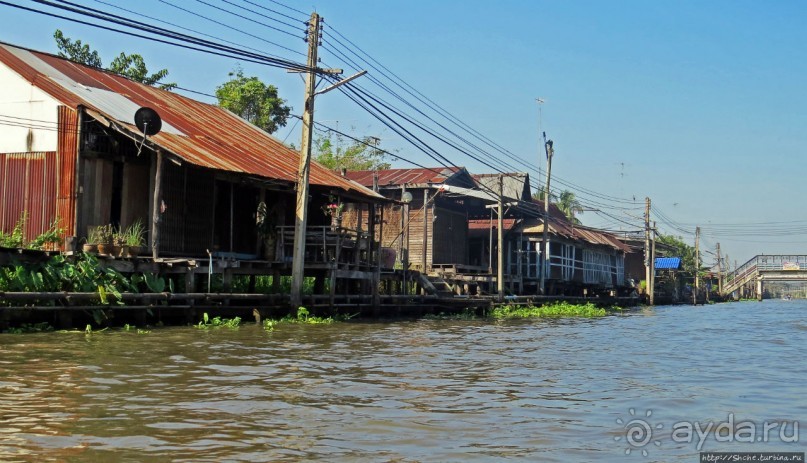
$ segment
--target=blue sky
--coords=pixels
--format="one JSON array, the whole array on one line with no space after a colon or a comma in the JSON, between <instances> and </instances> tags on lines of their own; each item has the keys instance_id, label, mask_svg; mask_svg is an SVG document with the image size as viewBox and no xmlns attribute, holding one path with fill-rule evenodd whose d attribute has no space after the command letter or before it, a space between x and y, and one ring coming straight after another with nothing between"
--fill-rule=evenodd
<instances>
[{"instance_id":1,"label":"blue sky","mask_svg":"<svg viewBox=\"0 0 807 463\"><path fill-rule=\"evenodd\" d=\"M326 28L335 29L405 81L463 121L518 157L508 163L532 172L534 182L542 181L534 171L545 162L539 142L539 110L535 98L542 97L540 126L555 143L554 175L575 191L586 206L605 212L586 211L580 218L587 224L612 228L637 229L646 195L652 199L659 228L692 242L695 225L703 227L703 245L712 251L718 241L724 251L741 263L758 253L807 254L807 218L801 209L801 199L807 196L804 159L807 95L804 89L807 61L807 4L801 2L697 1L434 1L286 0L282 2L308 14L314 9L325 18ZM52 32L57 28L98 48L107 63L120 51L140 52L153 69L168 68L172 80L187 88L212 93L236 64L233 60L209 56L0 6L0 40L55 53ZM289 51L221 27L155 0L131 2L109 2L303 63L306 44L302 40L232 16L195 1L170 1L295 51ZM383 146L421 164L437 165L336 91L318 98L316 119L359 136L371 135L381 137ZM279 69L242 63L246 73L275 84L297 114L301 113L303 86L299 77ZM434 143L452 162L476 173L492 171L477 161ZM325 66L341 67L341 59L329 50L327 39L320 55ZM299 144L299 126L290 125L275 135ZM296 18L303 15L272 2L256 2ZM77 0L84 5L111 11L116 10L97 1ZM235 11L219 0L205 1ZM394 160L396 168L411 165Z\"/></svg>"}]
</instances>

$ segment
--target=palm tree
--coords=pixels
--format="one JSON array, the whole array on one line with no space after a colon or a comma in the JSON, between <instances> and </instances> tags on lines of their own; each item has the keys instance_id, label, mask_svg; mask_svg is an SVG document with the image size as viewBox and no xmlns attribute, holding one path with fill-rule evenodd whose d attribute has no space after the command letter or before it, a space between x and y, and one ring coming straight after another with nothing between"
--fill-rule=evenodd
<instances>
[{"instance_id":1,"label":"palm tree","mask_svg":"<svg viewBox=\"0 0 807 463\"><path fill-rule=\"evenodd\" d=\"M542 201L543 203L545 196L545 187L541 186L532 196L533 199L538 201ZM557 202L557 196L554 194L550 194L550 202Z\"/></svg>"},{"instance_id":2,"label":"palm tree","mask_svg":"<svg viewBox=\"0 0 807 463\"><path fill-rule=\"evenodd\" d=\"M572 223L579 224L582 222L574 216L583 212L583 206L576 198L574 193L568 190L563 190L558 197L557 206Z\"/></svg>"}]
</instances>

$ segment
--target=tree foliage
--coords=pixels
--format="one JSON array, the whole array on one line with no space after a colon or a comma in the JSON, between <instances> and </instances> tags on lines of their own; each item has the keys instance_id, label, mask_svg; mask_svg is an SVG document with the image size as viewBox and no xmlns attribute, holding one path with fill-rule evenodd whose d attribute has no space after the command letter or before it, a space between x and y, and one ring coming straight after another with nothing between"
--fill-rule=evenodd
<instances>
[{"instance_id":1,"label":"tree foliage","mask_svg":"<svg viewBox=\"0 0 807 463\"><path fill-rule=\"evenodd\" d=\"M135 81L167 90L177 87L177 83L160 83L168 74L168 69L163 69L150 75L148 69L142 56L138 54L126 54L122 52L112 62L107 70ZM73 40L65 36L58 28L54 33L54 37L58 50L58 56L65 58L78 63L98 68L103 68L102 60L99 53L81 40Z\"/></svg>"},{"instance_id":2,"label":"tree foliage","mask_svg":"<svg viewBox=\"0 0 807 463\"><path fill-rule=\"evenodd\" d=\"M92 50L88 44L83 44L81 40L73 40L63 35L62 31L57 29L54 33L54 37L58 50L58 56L65 58L78 63L98 68L102 68L102 61L100 55L96 50Z\"/></svg>"},{"instance_id":3,"label":"tree foliage","mask_svg":"<svg viewBox=\"0 0 807 463\"><path fill-rule=\"evenodd\" d=\"M111 63L109 70L117 74L125 76L132 80L144 83L145 84L158 87L166 90L170 90L176 87L177 83L160 83L168 74L168 69L163 69L149 75L147 67L142 56L138 54L132 54L128 55L122 52Z\"/></svg>"},{"instance_id":4,"label":"tree foliage","mask_svg":"<svg viewBox=\"0 0 807 463\"><path fill-rule=\"evenodd\" d=\"M582 213L583 209L582 205L573 192L567 190L563 190L558 197L557 206L572 223L577 224L581 224L580 220L576 218L576 215Z\"/></svg>"},{"instance_id":5,"label":"tree foliage","mask_svg":"<svg viewBox=\"0 0 807 463\"><path fill-rule=\"evenodd\" d=\"M339 135L334 136L330 135L317 137L314 142L314 157L317 162L333 170L345 169L350 171L384 169L390 169L390 164L385 159L384 154L374 148L374 138L366 137L360 142L355 140L343 147L343 138Z\"/></svg>"},{"instance_id":6,"label":"tree foliage","mask_svg":"<svg viewBox=\"0 0 807 463\"><path fill-rule=\"evenodd\" d=\"M577 224L581 223L579 219L575 215L583 213L583 207L582 205L574 193L568 190L564 190L558 195L550 193L550 202L555 203L558 208L572 223ZM532 195L533 199L543 202L546 195L545 191L545 187L540 187L537 192Z\"/></svg>"},{"instance_id":7,"label":"tree foliage","mask_svg":"<svg viewBox=\"0 0 807 463\"><path fill-rule=\"evenodd\" d=\"M546 190L545 186L541 186L532 196L533 199L539 201L544 201L546 196ZM550 193L549 197L551 202L556 202L558 197L554 194Z\"/></svg>"},{"instance_id":8,"label":"tree foliage","mask_svg":"<svg viewBox=\"0 0 807 463\"><path fill-rule=\"evenodd\" d=\"M700 261L696 266L696 255L694 246L691 246L685 243L681 237L670 235L659 234L657 238L657 242L670 247L673 248L672 256L682 258L682 271L685 275L694 276L696 268L700 268Z\"/></svg>"},{"instance_id":9,"label":"tree foliage","mask_svg":"<svg viewBox=\"0 0 807 463\"><path fill-rule=\"evenodd\" d=\"M279 128L285 126L291 110L284 100L278 97L277 87L265 84L257 77L253 76L249 77L245 76L241 68L237 68L229 74L231 79L217 87L215 93L220 106L236 114L270 134L275 132Z\"/></svg>"}]
</instances>

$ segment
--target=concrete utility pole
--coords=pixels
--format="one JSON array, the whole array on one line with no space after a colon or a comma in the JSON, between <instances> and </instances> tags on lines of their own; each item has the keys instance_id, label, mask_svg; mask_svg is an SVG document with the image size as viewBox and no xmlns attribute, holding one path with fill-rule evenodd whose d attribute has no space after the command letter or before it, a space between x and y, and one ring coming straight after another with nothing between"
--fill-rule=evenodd
<instances>
[{"instance_id":1,"label":"concrete utility pole","mask_svg":"<svg viewBox=\"0 0 807 463\"><path fill-rule=\"evenodd\" d=\"M651 268L654 263L652 261L650 241L650 220L651 198L646 197L645 213L644 217L645 221L645 274L646 290L648 297L648 303L653 306L653 292Z\"/></svg>"},{"instance_id":2,"label":"concrete utility pole","mask_svg":"<svg viewBox=\"0 0 807 463\"><path fill-rule=\"evenodd\" d=\"M654 305L655 301L654 299L655 277L655 269L656 247L657 230L656 226L656 222L654 220L651 232L651 248L650 261L651 265L650 280L650 286L652 289L649 294L649 299L650 305Z\"/></svg>"},{"instance_id":3,"label":"concrete utility pole","mask_svg":"<svg viewBox=\"0 0 807 463\"><path fill-rule=\"evenodd\" d=\"M306 87L306 96L304 106L300 161L298 170L296 208L291 287L291 304L294 309L302 304L302 291L304 275L304 263L308 206L310 166L313 129L314 103L315 99L317 57L320 31L321 19L317 13L312 13L309 23L308 36L308 47Z\"/></svg>"},{"instance_id":4,"label":"concrete utility pole","mask_svg":"<svg viewBox=\"0 0 807 463\"><path fill-rule=\"evenodd\" d=\"M552 158L554 153L552 140L547 140L545 132L543 132L544 145L547 159L546 180L545 184L544 205L544 220L542 246L542 256L543 264L541 274L541 279L540 283L542 294L546 296L547 292L546 284L548 279L547 273L550 271L550 261L548 240L550 193L551 172Z\"/></svg>"},{"instance_id":5,"label":"concrete utility pole","mask_svg":"<svg viewBox=\"0 0 807 463\"><path fill-rule=\"evenodd\" d=\"M694 287L695 289L693 293L693 304L697 306L697 295L699 291L699 280L698 276L700 264L699 247L700 227L696 227L695 234L695 264Z\"/></svg>"},{"instance_id":6,"label":"concrete utility pole","mask_svg":"<svg viewBox=\"0 0 807 463\"><path fill-rule=\"evenodd\" d=\"M323 69L317 67L318 61L317 57L322 19L317 13L313 13L308 23L308 33L307 37L308 47L306 78L306 95L302 119L303 123L299 165L297 180L297 190L292 268L292 275L290 300L293 307L301 306L304 274L305 249L308 208L308 200L310 188L309 184L315 96L325 93L366 73L362 71L322 90L316 92L316 78L318 74L338 75L342 73L342 69Z\"/></svg>"},{"instance_id":7,"label":"concrete utility pole","mask_svg":"<svg viewBox=\"0 0 807 463\"><path fill-rule=\"evenodd\" d=\"M423 209L423 227L422 250L422 273L424 276L428 275L428 268L427 264L428 252L427 254L428 249L429 225L427 220L428 216L429 188L424 188Z\"/></svg>"},{"instance_id":8,"label":"concrete utility pole","mask_svg":"<svg viewBox=\"0 0 807 463\"><path fill-rule=\"evenodd\" d=\"M503 203L503 175L499 174L498 215L498 262L497 277L498 299L499 302L503 302L504 298L504 245L503 216L504 212Z\"/></svg>"},{"instance_id":9,"label":"concrete utility pole","mask_svg":"<svg viewBox=\"0 0 807 463\"><path fill-rule=\"evenodd\" d=\"M719 241L716 246L717 257L718 277L718 292L722 297L723 287L722 272L721 249Z\"/></svg>"}]
</instances>

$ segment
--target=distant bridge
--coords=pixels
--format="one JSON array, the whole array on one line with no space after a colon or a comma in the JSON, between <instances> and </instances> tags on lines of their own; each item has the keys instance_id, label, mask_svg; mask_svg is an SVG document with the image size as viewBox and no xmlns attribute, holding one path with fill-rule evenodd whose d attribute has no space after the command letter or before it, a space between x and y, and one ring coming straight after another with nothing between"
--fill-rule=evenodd
<instances>
[{"instance_id":1,"label":"distant bridge","mask_svg":"<svg viewBox=\"0 0 807 463\"><path fill-rule=\"evenodd\" d=\"M758 300L762 298L765 281L807 281L807 255L757 255L744 264L733 271L727 273L723 279L722 294L726 296L736 293L737 297L749 297L753 294Z\"/></svg>"}]
</instances>

